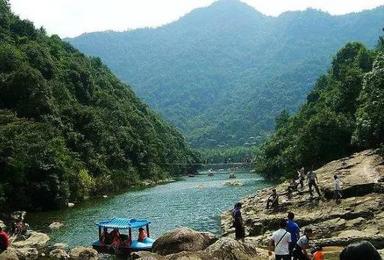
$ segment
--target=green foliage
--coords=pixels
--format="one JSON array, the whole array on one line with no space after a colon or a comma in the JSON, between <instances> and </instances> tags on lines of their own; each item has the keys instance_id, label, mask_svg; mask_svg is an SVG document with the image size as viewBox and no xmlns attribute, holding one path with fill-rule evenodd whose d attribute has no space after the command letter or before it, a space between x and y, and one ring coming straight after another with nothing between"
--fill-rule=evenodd
<instances>
[{"instance_id":1,"label":"green foliage","mask_svg":"<svg viewBox=\"0 0 384 260\"><path fill-rule=\"evenodd\" d=\"M130 87L120 82L98 58L88 58L56 36L47 37L43 29L36 30L29 21L23 21L9 11L8 1L0 0L0 23L10 25L0 27L0 200L0 209L50 209L62 206L70 200L76 201L92 195L120 191L138 183L144 179L159 179L172 175L184 174L192 169L192 164L199 160L198 156L188 148L181 134L152 111L135 96Z\"/></svg>"},{"instance_id":2,"label":"green foliage","mask_svg":"<svg viewBox=\"0 0 384 260\"><path fill-rule=\"evenodd\" d=\"M354 136L354 141L363 147L378 147L384 143L384 91L384 54L380 52L374 64L372 71L365 75L363 87L358 100L359 107L356 114L357 119L356 128Z\"/></svg>"},{"instance_id":3,"label":"green foliage","mask_svg":"<svg viewBox=\"0 0 384 260\"><path fill-rule=\"evenodd\" d=\"M362 12L340 16L334 16L312 9L295 12L288 12L276 17L265 16L240 1L216 1L212 6L193 11L178 21L156 29L145 29L123 32L105 32L84 34L79 37L68 40L81 50L88 54L101 57L121 79L132 84L139 96L173 123L185 134L187 140L196 148L225 148L237 146L247 146L260 144L274 129L274 118L284 109L293 114L304 101L320 74L325 73L333 54L349 41L359 41L373 47L383 25L384 7ZM370 66L366 55L361 54L362 69ZM343 73L343 67L340 62L340 68L335 68L335 73ZM355 90L342 89L356 95ZM354 55L356 50L350 49L350 55Z\"/></svg>"},{"instance_id":4,"label":"green foliage","mask_svg":"<svg viewBox=\"0 0 384 260\"><path fill-rule=\"evenodd\" d=\"M256 167L258 172L262 172L271 179L278 179L282 176L291 176L302 166L306 167L319 166L324 163L347 155L359 149L375 147L383 141L382 115L384 108L382 100L383 84L383 69L382 54L377 57L377 51L369 51L361 43L349 43L339 51L332 62L332 66L328 74L320 77L311 93L307 96L307 102L301 108L298 113L288 117L285 111L277 119L277 130L261 147L256 154ZM376 60L372 69L372 63Z\"/></svg>"}]
</instances>

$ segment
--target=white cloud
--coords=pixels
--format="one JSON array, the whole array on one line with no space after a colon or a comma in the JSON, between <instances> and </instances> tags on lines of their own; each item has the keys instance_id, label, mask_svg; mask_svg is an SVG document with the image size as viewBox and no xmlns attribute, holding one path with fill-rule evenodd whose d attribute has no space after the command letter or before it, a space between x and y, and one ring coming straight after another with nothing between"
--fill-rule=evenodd
<instances>
[{"instance_id":1,"label":"white cloud","mask_svg":"<svg viewBox=\"0 0 384 260\"><path fill-rule=\"evenodd\" d=\"M63 37L79 35L84 32L88 32L106 30L122 30L133 29L143 27L153 27L162 25L175 20L184 15L193 9L211 4L214 0L99 0L10 0L12 10L23 18L31 20L38 26L42 26L46 28L49 33L56 33ZM302 10L309 7L325 10L333 14L340 14L372 8L380 5L384 5L384 0L242 0L262 12L269 15L276 15L288 10Z\"/></svg>"}]
</instances>

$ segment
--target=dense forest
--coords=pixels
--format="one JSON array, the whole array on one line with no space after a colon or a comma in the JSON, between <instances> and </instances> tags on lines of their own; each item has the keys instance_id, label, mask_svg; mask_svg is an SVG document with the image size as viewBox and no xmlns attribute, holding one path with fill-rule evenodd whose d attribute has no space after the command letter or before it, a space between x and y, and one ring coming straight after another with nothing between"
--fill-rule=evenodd
<instances>
[{"instance_id":1,"label":"dense forest","mask_svg":"<svg viewBox=\"0 0 384 260\"><path fill-rule=\"evenodd\" d=\"M193 147L202 148L222 148L238 146L251 146L261 143L266 135L270 134L274 128L274 118L284 109L291 113L296 112L320 75L325 73L333 55L349 41L359 41L373 48L380 34L384 15L384 7L346 15L334 16L321 11L310 9L304 11L286 12L277 17L266 16L238 0L217 1L208 7L195 10L173 23L154 29L149 28L123 32L109 32L90 33L68 40L86 54L100 57L116 74L119 78L131 84L137 94L145 100L152 108L160 113L182 131Z\"/></svg>"},{"instance_id":2,"label":"dense forest","mask_svg":"<svg viewBox=\"0 0 384 260\"><path fill-rule=\"evenodd\" d=\"M320 77L307 97L307 101L300 109L298 113L290 116L287 111L283 111L276 119L276 131L261 147L256 156L256 169L270 178L279 178L283 176L293 176L302 165L307 168L319 166L323 163L349 155L353 152L368 148L383 148L384 138L384 38L380 37L377 48L370 50L360 43L349 43L337 53L327 74Z\"/></svg>"},{"instance_id":3,"label":"dense forest","mask_svg":"<svg viewBox=\"0 0 384 260\"><path fill-rule=\"evenodd\" d=\"M129 86L122 84L98 58L89 58L55 35L48 37L43 28L35 29L31 21L23 20L11 13L8 1L0 0L0 211L6 209L27 209L34 210L59 208L69 201L77 201L92 195L114 192L124 189L144 179L158 180L173 174L183 174L191 169L190 164L199 159L187 146L182 135L173 127L164 121L137 98Z\"/></svg>"}]
</instances>

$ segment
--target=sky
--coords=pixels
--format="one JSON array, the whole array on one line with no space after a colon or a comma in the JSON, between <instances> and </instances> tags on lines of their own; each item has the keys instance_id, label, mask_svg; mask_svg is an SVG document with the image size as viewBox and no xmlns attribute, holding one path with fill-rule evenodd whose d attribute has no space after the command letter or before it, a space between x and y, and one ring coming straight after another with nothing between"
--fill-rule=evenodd
<instances>
[{"instance_id":1,"label":"sky","mask_svg":"<svg viewBox=\"0 0 384 260\"><path fill-rule=\"evenodd\" d=\"M12 10L23 19L28 19L34 22L37 27L43 26L49 34L57 34L62 37L74 37L86 32L110 30L121 31L146 27L157 27L174 21L196 8L208 6L216 0L10 0ZM240 0L252 6L259 11L267 15L277 16L285 11L294 10L303 10L310 7L323 10L336 15L359 11L384 5L384 0Z\"/></svg>"}]
</instances>

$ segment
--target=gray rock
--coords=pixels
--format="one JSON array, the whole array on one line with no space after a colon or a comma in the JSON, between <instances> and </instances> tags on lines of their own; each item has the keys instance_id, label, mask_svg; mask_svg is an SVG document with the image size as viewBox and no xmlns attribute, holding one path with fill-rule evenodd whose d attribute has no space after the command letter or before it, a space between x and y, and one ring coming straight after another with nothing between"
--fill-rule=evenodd
<instances>
[{"instance_id":1,"label":"gray rock","mask_svg":"<svg viewBox=\"0 0 384 260\"><path fill-rule=\"evenodd\" d=\"M54 222L50 224L49 227L51 230L55 230L59 229L64 226L64 224L60 222Z\"/></svg>"},{"instance_id":2,"label":"gray rock","mask_svg":"<svg viewBox=\"0 0 384 260\"><path fill-rule=\"evenodd\" d=\"M27 239L22 241L19 241L12 243L12 246L16 248L34 248L41 249L46 247L47 243L50 239L48 235L46 234L32 231Z\"/></svg>"},{"instance_id":3,"label":"gray rock","mask_svg":"<svg viewBox=\"0 0 384 260\"><path fill-rule=\"evenodd\" d=\"M19 258L15 249L11 248L6 249L8 250L3 251L0 255L0 260L19 260Z\"/></svg>"},{"instance_id":4,"label":"gray rock","mask_svg":"<svg viewBox=\"0 0 384 260\"><path fill-rule=\"evenodd\" d=\"M69 254L63 249L58 248L53 250L49 253L49 257L53 259L60 259L62 260L69 259L70 255L69 257Z\"/></svg>"},{"instance_id":5,"label":"gray rock","mask_svg":"<svg viewBox=\"0 0 384 260\"><path fill-rule=\"evenodd\" d=\"M62 249L64 250L68 249L69 246L67 244L63 243L56 243L52 246L52 250L57 249Z\"/></svg>"},{"instance_id":6,"label":"gray rock","mask_svg":"<svg viewBox=\"0 0 384 260\"><path fill-rule=\"evenodd\" d=\"M204 252L211 256L211 259L239 260L256 259L261 259L259 254L255 245L246 241L247 242L241 242L227 237L223 237L207 248Z\"/></svg>"},{"instance_id":7,"label":"gray rock","mask_svg":"<svg viewBox=\"0 0 384 260\"><path fill-rule=\"evenodd\" d=\"M157 239L154 243L153 248L153 252L157 253L161 255L167 255L176 253L184 251L198 251L203 250L211 244L214 240L214 234L201 233L188 228L178 228L167 233Z\"/></svg>"},{"instance_id":8,"label":"gray rock","mask_svg":"<svg viewBox=\"0 0 384 260\"><path fill-rule=\"evenodd\" d=\"M18 254L19 259L28 260L33 260L38 259L39 255L39 253L37 249L35 248L26 247L24 248L17 248L16 250L17 256Z\"/></svg>"},{"instance_id":9,"label":"gray rock","mask_svg":"<svg viewBox=\"0 0 384 260\"><path fill-rule=\"evenodd\" d=\"M95 260L99 259L98 253L95 249L91 248L81 247L76 247L71 250L69 254L71 259L78 260Z\"/></svg>"}]
</instances>

